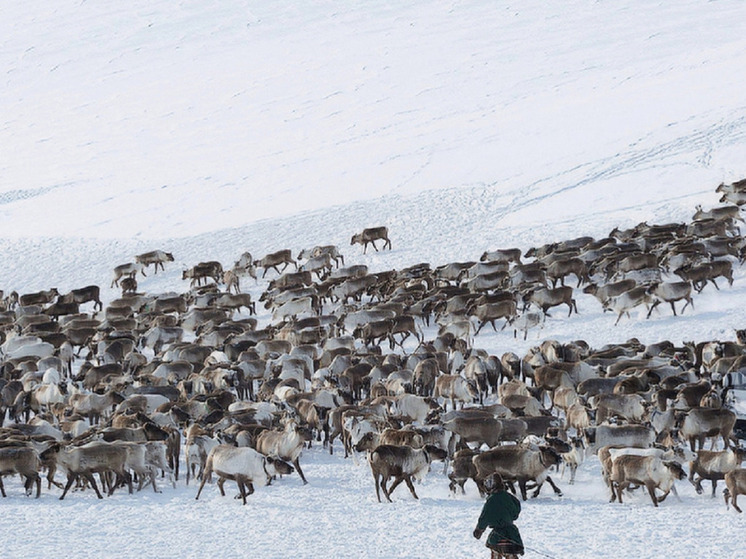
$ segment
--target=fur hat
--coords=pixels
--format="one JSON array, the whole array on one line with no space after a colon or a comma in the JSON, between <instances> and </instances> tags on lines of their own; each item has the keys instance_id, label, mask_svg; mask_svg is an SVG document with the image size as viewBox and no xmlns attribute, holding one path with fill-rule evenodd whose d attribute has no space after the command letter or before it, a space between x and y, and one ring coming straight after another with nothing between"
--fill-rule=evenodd
<instances>
[{"instance_id":1,"label":"fur hat","mask_svg":"<svg viewBox=\"0 0 746 559\"><path fill-rule=\"evenodd\" d=\"M490 493L495 493L501 491L505 489L505 485L502 476L498 473L493 473L487 480L487 487Z\"/></svg>"}]
</instances>

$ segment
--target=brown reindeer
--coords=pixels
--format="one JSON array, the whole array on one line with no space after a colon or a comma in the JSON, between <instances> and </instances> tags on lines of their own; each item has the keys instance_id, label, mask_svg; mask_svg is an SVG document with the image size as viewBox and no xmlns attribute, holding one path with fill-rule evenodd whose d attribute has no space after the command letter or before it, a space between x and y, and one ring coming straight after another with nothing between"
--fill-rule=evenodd
<instances>
[{"instance_id":1,"label":"brown reindeer","mask_svg":"<svg viewBox=\"0 0 746 559\"><path fill-rule=\"evenodd\" d=\"M373 248L377 251L379 250L375 244L375 240L384 240L383 249L387 246L391 250L392 247L391 242L388 236L388 228L381 226L383 227L367 228L360 233L353 235L351 241L350 245L361 244L364 246L364 255L367 251L367 245L372 244Z\"/></svg>"}]
</instances>

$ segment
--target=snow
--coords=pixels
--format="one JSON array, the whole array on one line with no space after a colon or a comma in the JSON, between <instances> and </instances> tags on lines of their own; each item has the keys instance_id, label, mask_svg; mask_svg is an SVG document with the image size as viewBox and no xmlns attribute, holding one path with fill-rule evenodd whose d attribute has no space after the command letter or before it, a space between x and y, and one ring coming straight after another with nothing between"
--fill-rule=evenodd
<instances>
[{"instance_id":1,"label":"snow","mask_svg":"<svg viewBox=\"0 0 746 559\"><path fill-rule=\"evenodd\" d=\"M737 0L660 2L590 1L498 3L412 0L399 2L133 0L127 3L37 0L5 3L0 10L0 154L0 289L25 293L56 286L61 291L96 283L107 302L119 294L109 284L113 267L158 247L177 256L164 273L137 279L146 292L185 291L180 270L207 259L230 264L248 249L256 257L282 248L301 249L320 244L339 244L348 264L367 263L373 271L477 259L483 251L501 247L529 247L582 235L605 236L614 227L690 220L696 204L717 205L716 185L745 177L746 121L742 76L746 64L745 5ZM44 490L39 500L27 499L17 479L7 478L0 544L6 556L251 557L487 557L487 550L470 536L482 503L473 485L467 484L467 496L451 496L438 464L419 488L420 502L399 487L391 504L377 504L369 468L315 447L301 457L309 486L294 475L255 493L246 507L208 486L197 502L195 486L164 487L163 494L118 492L100 503L89 491L58 500L59 490ZM564 497L547 492L525 504L519 523L530 557L642 557L740 557L746 545L742 517L680 481L681 503L671 497L656 510L640 491L621 505L608 503L595 457L582 464L575 486L560 481ZM526 341L485 328L475 342L492 353L523 352L542 339L584 339L595 346L636 337L642 342L729 339L746 323L744 270L738 269L733 287L709 288L695 298L695 309L675 318L663 307L648 320L635 313L616 327L591 296L578 295L579 316L557 312ZM386 224L394 250L366 255L348 239L361 228ZM267 282L248 286L257 296Z\"/></svg>"}]
</instances>

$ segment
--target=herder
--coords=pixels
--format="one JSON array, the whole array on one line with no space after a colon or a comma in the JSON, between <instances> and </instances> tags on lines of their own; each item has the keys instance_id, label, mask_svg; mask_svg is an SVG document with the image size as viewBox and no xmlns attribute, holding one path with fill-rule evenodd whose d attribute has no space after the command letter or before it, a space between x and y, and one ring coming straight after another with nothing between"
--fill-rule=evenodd
<instances>
[{"instance_id":1,"label":"herder","mask_svg":"<svg viewBox=\"0 0 746 559\"><path fill-rule=\"evenodd\" d=\"M476 527L473 533L475 538L480 539L486 528L493 528L487 539L486 545L492 552L491 559L517 559L518 555L524 555L524 546L519 532L514 522L519 516L521 509L520 501L514 496L506 491L502 477L498 474L494 474L490 478L492 482L489 495L484 505Z\"/></svg>"}]
</instances>

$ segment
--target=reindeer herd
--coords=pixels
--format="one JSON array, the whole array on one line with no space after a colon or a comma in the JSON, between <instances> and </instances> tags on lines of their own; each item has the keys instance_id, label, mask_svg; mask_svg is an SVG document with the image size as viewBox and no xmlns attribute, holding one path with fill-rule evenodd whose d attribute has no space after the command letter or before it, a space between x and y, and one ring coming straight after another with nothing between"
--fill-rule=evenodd
<instances>
[{"instance_id":1,"label":"reindeer herd","mask_svg":"<svg viewBox=\"0 0 746 559\"><path fill-rule=\"evenodd\" d=\"M570 467L570 484L587 453L597 454L610 499L622 501L625 489L645 485L655 507L686 477L702 492L701 481L726 481L725 499L739 511L736 498L746 490L736 415L724 403L730 380L746 368L746 332L738 330L738 340L643 344L636 340L594 348L582 340L563 344L547 339L521 356L509 351L497 356L476 345L484 326L513 330L513 337L541 327L557 306L578 314L578 289L596 298L601 308L615 313L615 324L639 307L649 316L663 303L676 315L694 307L695 294L733 282L733 269L746 259L740 204L746 203L746 180L717 188L727 204L705 211L698 207L691 222L616 228L605 238L580 237L522 250L513 248L485 251L478 261L415 264L400 270L370 271L365 264L348 264L337 246L318 246L301 252L297 260L287 248L256 259L245 251L229 269L209 259L182 272L183 293L144 293L137 278L165 272L174 255L157 249L114 268L110 287L120 287L122 295L104 305L96 284L62 294L56 289L3 296L0 311L0 490L6 495L1 476L18 475L26 493L40 495L42 474L65 495L89 487L102 499L95 475L108 496L125 485L130 493L167 475L175 485L185 464L184 481L198 480L197 499L214 474L221 494L225 480L236 482L243 504L255 490L296 472L305 485L301 451L320 441L331 454L338 438L347 459L365 451L379 502L403 482L417 499L413 481L422 479L439 460L455 494L471 480L481 492L494 472L518 486L523 498L538 495L545 480L561 495L552 475L555 469ZM355 233L350 243L378 249L392 248L386 226ZM240 282L249 276L253 281L249 291Z\"/></svg>"}]
</instances>

